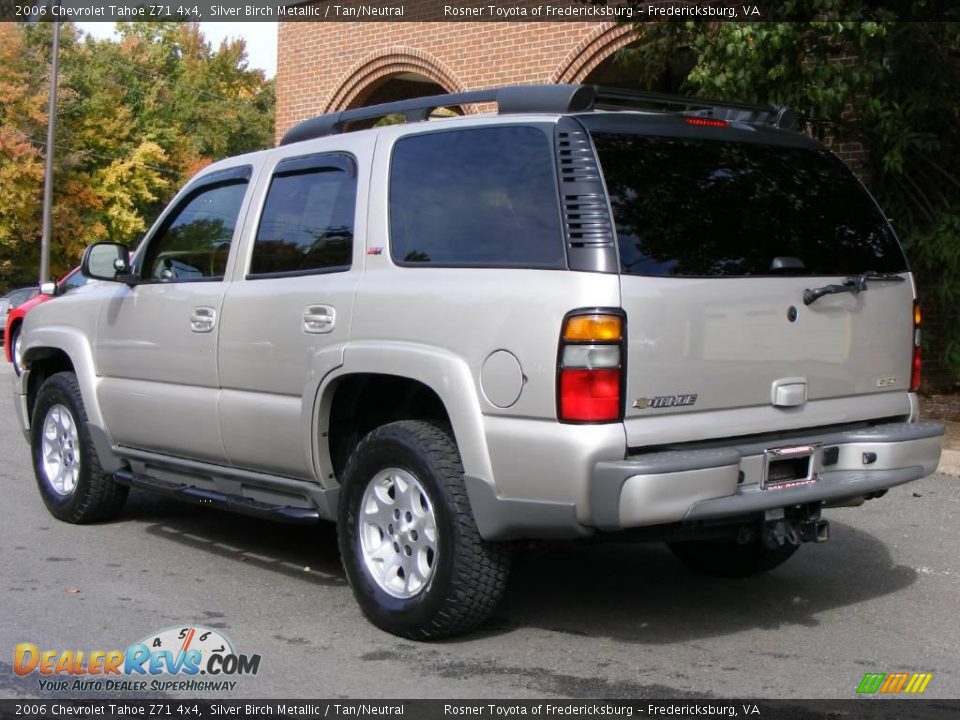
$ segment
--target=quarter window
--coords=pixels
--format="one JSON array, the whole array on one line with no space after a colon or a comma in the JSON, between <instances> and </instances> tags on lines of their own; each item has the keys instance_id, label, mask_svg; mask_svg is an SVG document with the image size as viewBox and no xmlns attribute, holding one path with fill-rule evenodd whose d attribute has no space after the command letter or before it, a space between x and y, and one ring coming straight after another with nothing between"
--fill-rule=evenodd
<instances>
[{"instance_id":1,"label":"quarter window","mask_svg":"<svg viewBox=\"0 0 960 720\"><path fill-rule=\"evenodd\" d=\"M506 267L565 268L565 252L560 224L559 199L551 142L546 132L534 127L499 126L421 134L398 140L393 153L390 186L390 233L392 258L400 264L415 266Z\"/></svg>"},{"instance_id":2,"label":"quarter window","mask_svg":"<svg viewBox=\"0 0 960 720\"><path fill-rule=\"evenodd\" d=\"M356 196L356 179L352 161L341 156L324 161L320 158L312 162L287 161L288 170L281 164L270 185L254 246L250 276L270 276L280 274L298 274L349 269L351 264Z\"/></svg>"}]
</instances>

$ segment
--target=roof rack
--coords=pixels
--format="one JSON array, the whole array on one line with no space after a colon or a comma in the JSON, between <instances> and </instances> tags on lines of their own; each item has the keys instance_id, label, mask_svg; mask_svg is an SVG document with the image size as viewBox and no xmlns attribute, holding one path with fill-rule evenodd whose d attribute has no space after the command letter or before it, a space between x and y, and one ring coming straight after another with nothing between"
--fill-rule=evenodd
<instances>
[{"instance_id":1,"label":"roof rack","mask_svg":"<svg viewBox=\"0 0 960 720\"><path fill-rule=\"evenodd\" d=\"M784 129L792 129L796 124L796 116L789 108L774 106L757 106L660 93L625 90L588 85L562 84L512 86L423 97L324 114L302 122L292 128L283 136L280 146L347 131L348 123L379 118L393 114L403 115L406 122L420 122L428 119L435 109L448 106L481 103L496 103L499 114L584 112L597 109L612 110L654 108L670 112L684 112L736 122L772 125Z\"/></svg>"},{"instance_id":2,"label":"roof rack","mask_svg":"<svg viewBox=\"0 0 960 720\"><path fill-rule=\"evenodd\" d=\"M289 130L279 143L283 145L342 132L348 123L378 118L393 114L405 115L406 122L418 122L428 119L431 112L438 108L456 105L480 103L496 103L500 114L585 111L591 108L594 96L589 86L555 84L543 85L512 86L474 91L422 97L325 114L302 122Z\"/></svg>"}]
</instances>

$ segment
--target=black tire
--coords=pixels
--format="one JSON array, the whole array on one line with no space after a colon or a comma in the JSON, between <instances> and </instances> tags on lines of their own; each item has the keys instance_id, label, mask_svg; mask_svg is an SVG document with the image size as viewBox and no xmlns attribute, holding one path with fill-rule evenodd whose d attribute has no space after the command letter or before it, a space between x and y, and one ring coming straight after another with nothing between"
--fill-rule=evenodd
<instances>
[{"instance_id":1,"label":"black tire","mask_svg":"<svg viewBox=\"0 0 960 720\"><path fill-rule=\"evenodd\" d=\"M365 437L351 455L344 470L338 521L338 541L346 574L362 611L376 626L395 635L418 640L438 639L468 631L489 617L501 600L509 574L510 552L506 545L486 542L480 537L470 507L463 479L463 470L457 448L448 431L434 424L422 421L399 421L379 427ZM398 597L388 592L367 566L361 540L360 506L366 491L389 469L398 469L410 474L418 482L426 497L424 508L435 520L436 552L429 577L411 597ZM399 548L380 532L381 542ZM398 570L400 582L412 583Z\"/></svg>"},{"instance_id":2,"label":"black tire","mask_svg":"<svg viewBox=\"0 0 960 720\"><path fill-rule=\"evenodd\" d=\"M76 376L70 372L59 372L46 379L40 389L33 410L31 425L31 447L34 470L41 497L52 515L62 521L79 524L111 519L120 513L128 495L128 488L117 484L110 475L104 472L86 426L86 414ZM68 467L72 473L68 481L76 483L69 487L62 481L58 487L57 473L48 470L44 463L45 430L55 430L54 435L47 437L48 447L60 467ZM61 428L53 427L58 422L62 423ZM45 427L49 418L51 427ZM76 432L69 433L72 426Z\"/></svg>"},{"instance_id":3,"label":"black tire","mask_svg":"<svg viewBox=\"0 0 960 720\"><path fill-rule=\"evenodd\" d=\"M700 573L717 577L734 578L742 578L764 573L781 565L793 556L799 546L788 543L774 549L768 548L759 541L742 544L731 542L687 541L683 542L668 543L669 548L687 568Z\"/></svg>"},{"instance_id":4,"label":"black tire","mask_svg":"<svg viewBox=\"0 0 960 720\"><path fill-rule=\"evenodd\" d=\"M10 354L13 367L18 377L23 373L17 358L18 346L17 348L20 337L22 324L18 324L11 329L9 340L10 346Z\"/></svg>"}]
</instances>

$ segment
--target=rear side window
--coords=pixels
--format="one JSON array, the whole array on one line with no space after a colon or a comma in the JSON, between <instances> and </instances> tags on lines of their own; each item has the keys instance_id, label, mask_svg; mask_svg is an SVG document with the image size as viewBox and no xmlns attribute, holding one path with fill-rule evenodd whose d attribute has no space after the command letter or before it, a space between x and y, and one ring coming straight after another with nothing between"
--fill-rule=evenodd
<instances>
[{"instance_id":1,"label":"rear side window","mask_svg":"<svg viewBox=\"0 0 960 720\"><path fill-rule=\"evenodd\" d=\"M565 268L565 253L560 224L558 191L551 142L546 133L534 127L502 126L428 133L398 140L393 153L390 181L390 233L392 258L400 265Z\"/></svg>"},{"instance_id":2,"label":"rear side window","mask_svg":"<svg viewBox=\"0 0 960 720\"><path fill-rule=\"evenodd\" d=\"M351 264L356 198L356 175L352 160L343 156L315 156L282 162L271 182L254 245L250 276L271 276L281 274L305 274L349 269Z\"/></svg>"},{"instance_id":3,"label":"rear side window","mask_svg":"<svg viewBox=\"0 0 960 720\"><path fill-rule=\"evenodd\" d=\"M906 260L886 220L867 193L841 161L825 150L709 140L699 140L597 132L593 134L611 201L618 236L622 272L636 275L708 277L770 275L784 272L796 275L846 275L868 271L901 272L907 269Z\"/></svg>"}]
</instances>

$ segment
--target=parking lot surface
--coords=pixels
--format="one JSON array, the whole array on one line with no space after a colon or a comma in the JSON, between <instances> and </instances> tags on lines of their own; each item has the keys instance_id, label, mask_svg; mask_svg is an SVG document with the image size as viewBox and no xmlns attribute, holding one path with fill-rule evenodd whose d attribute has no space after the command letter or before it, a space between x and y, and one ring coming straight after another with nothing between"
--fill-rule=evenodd
<instances>
[{"instance_id":1,"label":"parking lot surface","mask_svg":"<svg viewBox=\"0 0 960 720\"><path fill-rule=\"evenodd\" d=\"M121 520L94 526L69 526L49 517L36 490L27 447L13 416L10 365L0 366L0 476L3 524L0 536L0 697L41 696L36 673L19 678L13 671L15 645L30 642L42 649L119 650L165 628L194 626L215 629L230 638L239 653L262 655L258 674L237 678L236 689L219 697L484 698L652 698L739 697L852 698L865 672L933 672L926 697L960 697L960 479L936 476L891 491L887 497L855 509L828 510L833 538L823 545L803 547L789 563L765 576L740 581L703 578L685 571L662 544L554 544L520 548L505 601L491 621L468 637L422 645L387 635L363 620L340 568L333 527L307 528L274 524L133 492Z\"/></svg>"}]
</instances>

